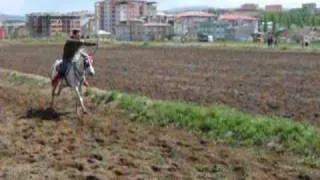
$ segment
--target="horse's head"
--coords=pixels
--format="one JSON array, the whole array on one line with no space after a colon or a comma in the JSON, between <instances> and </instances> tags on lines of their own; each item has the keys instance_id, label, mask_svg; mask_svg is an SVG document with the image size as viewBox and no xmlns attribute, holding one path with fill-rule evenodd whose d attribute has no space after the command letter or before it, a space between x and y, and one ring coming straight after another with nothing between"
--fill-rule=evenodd
<instances>
[{"instance_id":1,"label":"horse's head","mask_svg":"<svg viewBox=\"0 0 320 180\"><path fill-rule=\"evenodd\" d=\"M84 61L84 67L86 72L87 70L87 72L90 76L94 76L95 74L95 70L93 66L94 62L94 59L92 54L88 54Z\"/></svg>"}]
</instances>

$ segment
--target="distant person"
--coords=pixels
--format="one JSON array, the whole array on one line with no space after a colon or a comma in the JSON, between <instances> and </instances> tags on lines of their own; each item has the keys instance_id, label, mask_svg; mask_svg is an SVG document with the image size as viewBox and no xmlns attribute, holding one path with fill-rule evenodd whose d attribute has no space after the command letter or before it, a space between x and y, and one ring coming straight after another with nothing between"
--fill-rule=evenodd
<instances>
[{"instance_id":1,"label":"distant person","mask_svg":"<svg viewBox=\"0 0 320 180\"><path fill-rule=\"evenodd\" d=\"M69 67L75 55L82 46L94 46L97 44L95 43L91 43L80 40L80 31L78 30L73 30L72 32L72 36L66 42L64 46L63 56L62 60L63 60L62 64L59 66L57 75L54 79L52 83L53 86L57 85L58 81L65 76L65 74ZM88 85L87 81L85 81L85 85Z\"/></svg>"},{"instance_id":2,"label":"distant person","mask_svg":"<svg viewBox=\"0 0 320 180\"><path fill-rule=\"evenodd\" d=\"M275 40L274 42L274 38L273 34L270 33L268 36L267 41L269 49L270 48L272 48L274 44Z\"/></svg>"}]
</instances>

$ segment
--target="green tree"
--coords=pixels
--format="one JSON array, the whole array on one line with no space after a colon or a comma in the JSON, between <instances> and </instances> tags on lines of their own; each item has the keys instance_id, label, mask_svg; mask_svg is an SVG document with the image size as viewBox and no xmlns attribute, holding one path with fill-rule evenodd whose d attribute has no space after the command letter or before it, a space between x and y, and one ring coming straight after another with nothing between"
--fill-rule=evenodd
<instances>
[{"instance_id":1,"label":"green tree","mask_svg":"<svg viewBox=\"0 0 320 180\"><path fill-rule=\"evenodd\" d=\"M267 14L265 13L263 17L263 21L264 25L263 26L263 31L266 32L268 31L268 23Z\"/></svg>"},{"instance_id":2,"label":"green tree","mask_svg":"<svg viewBox=\"0 0 320 180\"><path fill-rule=\"evenodd\" d=\"M314 14L316 13L312 13L306 9L295 9L293 10L285 11L278 13L273 13L265 12L262 17L261 21L264 22L274 22L274 25L273 30L277 29L276 25L280 26L281 27L285 27L289 29L294 25L298 26L298 27L302 28L306 26L314 26L312 27L320 26L320 13ZM266 27L263 27L264 32L266 29Z\"/></svg>"},{"instance_id":3,"label":"green tree","mask_svg":"<svg viewBox=\"0 0 320 180\"><path fill-rule=\"evenodd\" d=\"M277 18L276 14L272 14L271 18L272 24L272 31L274 34L277 30L277 25L276 27L277 23Z\"/></svg>"}]
</instances>

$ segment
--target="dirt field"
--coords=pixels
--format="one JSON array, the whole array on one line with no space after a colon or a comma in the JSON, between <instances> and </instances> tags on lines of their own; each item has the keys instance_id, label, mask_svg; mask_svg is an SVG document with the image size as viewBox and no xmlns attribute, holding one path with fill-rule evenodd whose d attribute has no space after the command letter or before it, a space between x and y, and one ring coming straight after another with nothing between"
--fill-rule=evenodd
<instances>
[{"instance_id":1,"label":"dirt field","mask_svg":"<svg viewBox=\"0 0 320 180\"><path fill-rule=\"evenodd\" d=\"M268 152L262 149L247 147L231 147L218 144L211 140L203 138L196 132L189 132L185 130L172 127L155 127L136 123L128 120L127 115L118 110L115 105L95 105L87 99L86 102L92 114L77 120L73 114L74 102L67 96L70 92L64 90L64 96L57 98L56 110L48 109L49 93L49 87L37 88L22 84L16 84L9 81L2 75L0 76L0 179L119 179L240 179L255 179L259 180L286 179L320 179L319 167L306 159L296 154L280 152Z\"/></svg>"},{"instance_id":2,"label":"dirt field","mask_svg":"<svg viewBox=\"0 0 320 180\"><path fill-rule=\"evenodd\" d=\"M144 95L158 99L178 100L203 104L221 103L250 112L264 114L274 114L299 120L306 119L320 123L320 90L320 70L320 54L313 53L298 53L238 50L222 49L170 48L114 48L102 49L97 53L96 64L97 76L90 80L92 85L105 89L114 89ZM49 68L54 59L61 56L62 46L13 46L0 48L0 67L18 70L23 72L34 73L47 76Z\"/></svg>"}]
</instances>

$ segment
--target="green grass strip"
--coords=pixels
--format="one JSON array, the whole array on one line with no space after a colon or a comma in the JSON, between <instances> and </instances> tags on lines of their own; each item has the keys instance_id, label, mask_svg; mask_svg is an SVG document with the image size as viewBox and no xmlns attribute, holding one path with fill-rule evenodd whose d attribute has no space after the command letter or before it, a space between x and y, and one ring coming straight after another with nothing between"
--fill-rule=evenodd
<instances>
[{"instance_id":1,"label":"green grass strip","mask_svg":"<svg viewBox=\"0 0 320 180\"><path fill-rule=\"evenodd\" d=\"M250 115L229 107L219 105L215 105L207 107L191 104L175 102L151 100L146 97L121 93L115 91L107 93L93 89L89 89L89 95L95 102L102 103L108 103L112 101L118 101L120 108L130 113L135 120L145 122L151 123L155 125L164 125L173 124L180 127L201 131L205 135L207 135L225 143L243 145L267 145L271 143L279 144L280 150L286 150L300 152L309 154L320 153L320 132L318 128L305 122L301 123L288 119L281 118Z\"/></svg>"}]
</instances>

